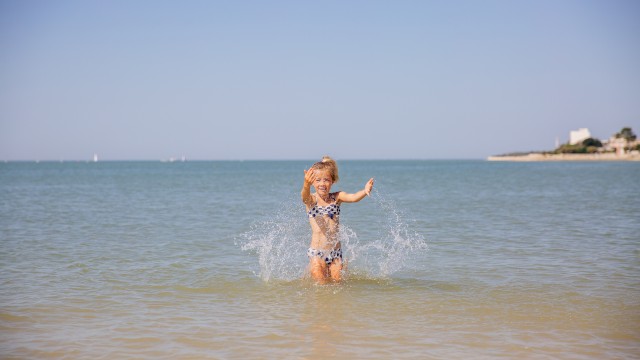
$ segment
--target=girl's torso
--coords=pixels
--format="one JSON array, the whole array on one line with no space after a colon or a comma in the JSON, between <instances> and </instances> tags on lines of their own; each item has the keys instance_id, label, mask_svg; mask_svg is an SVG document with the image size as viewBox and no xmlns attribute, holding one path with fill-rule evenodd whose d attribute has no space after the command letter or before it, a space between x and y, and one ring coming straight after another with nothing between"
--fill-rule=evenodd
<instances>
[{"instance_id":1,"label":"girl's torso","mask_svg":"<svg viewBox=\"0 0 640 360\"><path fill-rule=\"evenodd\" d=\"M340 207L340 202L336 201L338 192L330 194L328 201L325 201L315 194L311 195L315 198L315 202L311 207L307 206L307 215L309 219L312 231L312 235L311 248L327 250L340 248L340 244L338 238Z\"/></svg>"}]
</instances>

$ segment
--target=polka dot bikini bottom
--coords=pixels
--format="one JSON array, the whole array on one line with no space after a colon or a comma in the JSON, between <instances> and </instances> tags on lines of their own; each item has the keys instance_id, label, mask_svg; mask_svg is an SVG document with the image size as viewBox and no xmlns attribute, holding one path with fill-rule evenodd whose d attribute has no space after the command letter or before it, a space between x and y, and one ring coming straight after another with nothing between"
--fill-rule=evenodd
<instances>
[{"instance_id":1,"label":"polka dot bikini bottom","mask_svg":"<svg viewBox=\"0 0 640 360\"><path fill-rule=\"evenodd\" d=\"M341 248L333 250L320 250L312 248L308 248L307 255L311 258L317 256L324 260L327 265L331 265L331 264L335 259L339 259L342 261L343 257L342 256L342 252Z\"/></svg>"}]
</instances>

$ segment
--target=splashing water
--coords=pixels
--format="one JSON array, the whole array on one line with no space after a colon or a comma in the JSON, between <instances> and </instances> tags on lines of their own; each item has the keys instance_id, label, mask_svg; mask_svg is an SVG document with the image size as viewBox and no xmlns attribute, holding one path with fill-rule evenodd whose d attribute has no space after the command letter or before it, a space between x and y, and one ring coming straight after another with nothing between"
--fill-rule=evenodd
<instances>
[{"instance_id":1,"label":"splashing water","mask_svg":"<svg viewBox=\"0 0 640 360\"><path fill-rule=\"evenodd\" d=\"M428 248L425 238L410 228L395 204L375 188L371 195L376 206L375 211L380 213L381 222L376 222L372 241L361 244L356 232L341 222L338 237L342 245L344 259L352 276L370 278L385 278L402 269L412 266L411 258L422 256ZM310 229L304 208L299 199L291 199L282 205L282 209L271 219L253 224L249 231L240 235L236 242L243 251L257 252L260 269L258 274L264 281L277 280L289 281L299 279L306 275L308 260L306 253L310 239Z\"/></svg>"},{"instance_id":2,"label":"splashing water","mask_svg":"<svg viewBox=\"0 0 640 360\"><path fill-rule=\"evenodd\" d=\"M410 228L402 213L392 200L382 194L378 189L374 189L371 197L375 202L378 211L382 213L379 217L383 220L375 233L374 240L358 246L354 252L365 259L366 266L365 271L369 276L385 278L402 269L416 265L410 259L422 257L429 248L424 236Z\"/></svg>"},{"instance_id":3,"label":"splashing water","mask_svg":"<svg viewBox=\"0 0 640 360\"><path fill-rule=\"evenodd\" d=\"M304 214L304 206L298 201L289 200L282 205L283 208L275 212L276 215L269 220L253 224L251 230L241 235L236 243L240 244L243 251L257 252L259 260L260 270L258 275L265 281L276 279L289 281L300 278L304 275L305 266L307 261L305 254L309 236L308 221L300 214Z\"/></svg>"}]
</instances>

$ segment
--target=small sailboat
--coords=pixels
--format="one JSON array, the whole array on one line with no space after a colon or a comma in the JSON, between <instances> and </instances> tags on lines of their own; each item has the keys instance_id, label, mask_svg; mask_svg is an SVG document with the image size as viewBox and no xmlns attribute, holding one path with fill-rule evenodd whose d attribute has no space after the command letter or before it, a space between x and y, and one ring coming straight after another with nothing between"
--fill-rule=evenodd
<instances>
[{"instance_id":1,"label":"small sailboat","mask_svg":"<svg viewBox=\"0 0 640 360\"><path fill-rule=\"evenodd\" d=\"M93 162L98 162L98 156L95 152L93 155Z\"/></svg>"}]
</instances>

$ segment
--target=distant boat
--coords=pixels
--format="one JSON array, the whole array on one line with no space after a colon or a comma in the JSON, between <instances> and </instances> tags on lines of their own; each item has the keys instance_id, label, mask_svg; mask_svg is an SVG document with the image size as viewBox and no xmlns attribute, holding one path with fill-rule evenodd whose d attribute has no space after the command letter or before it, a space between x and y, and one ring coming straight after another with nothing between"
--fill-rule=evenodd
<instances>
[{"instance_id":1,"label":"distant boat","mask_svg":"<svg viewBox=\"0 0 640 360\"><path fill-rule=\"evenodd\" d=\"M93 158L93 162L98 162L98 155L95 153L94 152Z\"/></svg>"}]
</instances>

